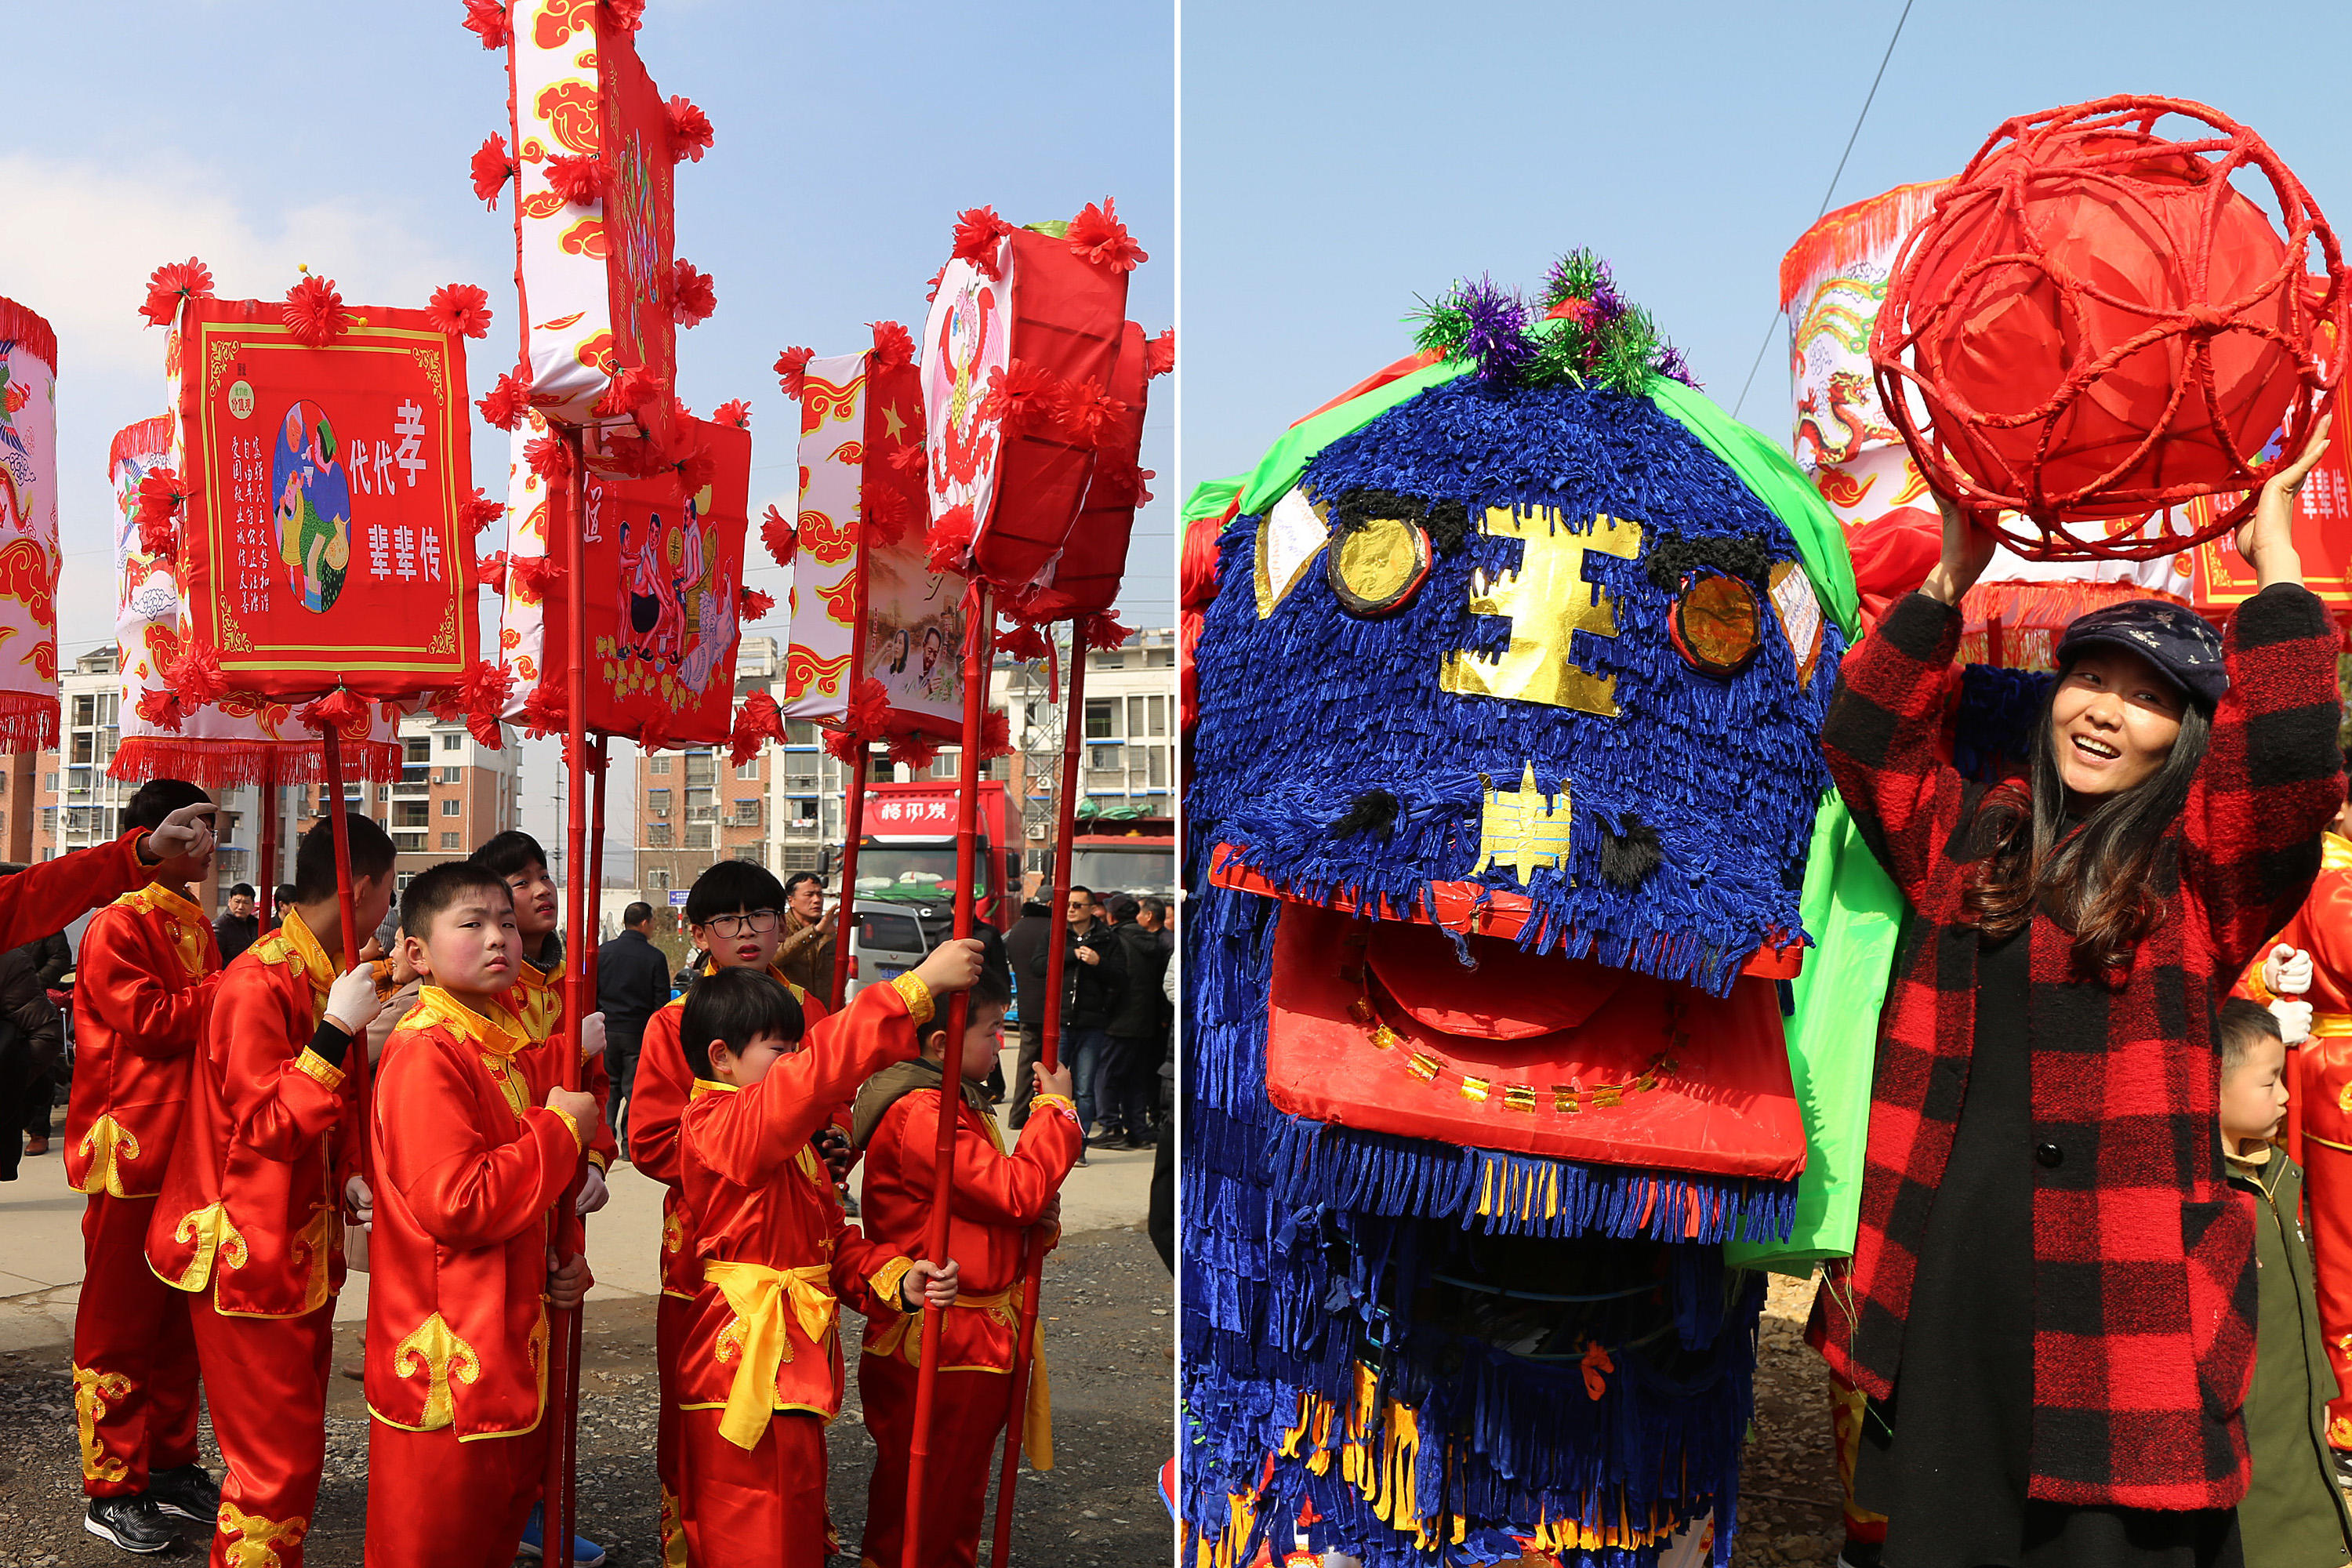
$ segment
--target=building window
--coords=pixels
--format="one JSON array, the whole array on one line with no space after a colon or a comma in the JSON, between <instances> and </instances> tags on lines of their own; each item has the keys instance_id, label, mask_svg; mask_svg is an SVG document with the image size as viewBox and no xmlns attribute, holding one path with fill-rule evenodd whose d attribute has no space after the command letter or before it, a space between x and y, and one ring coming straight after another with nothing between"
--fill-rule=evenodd
<instances>
[{"instance_id":1,"label":"building window","mask_svg":"<svg viewBox=\"0 0 2352 1568\"><path fill-rule=\"evenodd\" d=\"M793 820L801 822L813 823L818 819L819 801L813 798L792 801Z\"/></svg>"},{"instance_id":2,"label":"building window","mask_svg":"<svg viewBox=\"0 0 2352 1568\"><path fill-rule=\"evenodd\" d=\"M71 761L78 764L88 764L93 762L95 755L95 738L92 731L83 731L73 733L71 741Z\"/></svg>"},{"instance_id":3,"label":"building window","mask_svg":"<svg viewBox=\"0 0 2352 1568\"><path fill-rule=\"evenodd\" d=\"M445 752L457 752L463 750L464 735L462 731L446 731L439 736L439 750Z\"/></svg>"},{"instance_id":4,"label":"building window","mask_svg":"<svg viewBox=\"0 0 2352 1568\"><path fill-rule=\"evenodd\" d=\"M817 744L816 726L813 721L798 719L786 720L785 730L786 744L800 746Z\"/></svg>"},{"instance_id":5,"label":"building window","mask_svg":"<svg viewBox=\"0 0 2352 1568\"><path fill-rule=\"evenodd\" d=\"M667 775L671 771L671 758L666 754L656 754L647 759L647 771L652 775Z\"/></svg>"},{"instance_id":6,"label":"building window","mask_svg":"<svg viewBox=\"0 0 2352 1568\"><path fill-rule=\"evenodd\" d=\"M43 776L43 789L51 795L58 792L59 781L59 773L56 772L46 772Z\"/></svg>"},{"instance_id":7,"label":"building window","mask_svg":"<svg viewBox=\"0 0 2352 1568\"><path fill-rule=\"evenodd\" d=\"M413 736L403 738L404 761L410 764L422 764L429 763L431 747L430 736Z\"/></svg>"},{"instance_id":8,"label":"building window","mask_svg":"<svg viewBox=\"0 0 2352 1568\"><path fill-rule=\"evenodd\" d=\"M647 790L646 798L647 811L650 816L659 818L667 816L671 810L671 791L666 788Z\"/></svg>"},{"instance_id":9,"label":"building window","mask_svg":"<svg viewBox=\"0 0 2352 1568\"><path fill-rule=\"evenodd\" d=\"M647 890L665 891L670 888L670 873L667 868L656 868L647 872L645 884Z\"/></svg>"},{"instance_id":10,"label":"building window","mask_svg":"<svg viewBox=\"0 0 2352 1568\"><path fill-rule=\"evenodd\" d=\"M1089 767L1097 771L1119 772L1124 770L1123 748L1115 746L1097 746L1090 748Z\"/></svg>"},{"instance_id":11,"label":"building window","mask_svg":"<svg viewBox=\"0 0 2352 1568\"><path fill-rule=\"evenodd\" d=\"M427 802L402 802L394 806L394 826L404 828L422 828L427 826Z\"/></svg>"},{"instance_id":12,"label":"building window","mask_svg":"<svg viewBox=\"0 0 2352 1568\"><path fill-rule=\"evenodd\" d=\"M1118 702L1116 699L1090 699L1086 701L1084 734L1087 739L1108 739L1117 737Z\"/></svg>"},{"instance_id":13,"label":"building window","mask_svg":"<svg viewBox=\"0 0 2352 1568\"><path fill-rule=\"evenodd\" d=\"M1127 698L1127 724L1125 733L1130 737L1139 737L1148 733L1146 727L1146 699L1139 694Z\"/></svg>"},{"instance_id":14,"label":"building window","mask_svg":"<svg viewBox=\"0 0 2352 1568\"><path fill-rule=\"evenodd\" d=\"M732 803L734 810L733 822L736 826L758 826L761 820L762 802L757 798L738 797Z\"/></svg>"},{"instance_id":15,"label":"building window","mask_svg":"<svg viewBox=\"0 0 2352 1568\"><path fill-rule=\"evenodd\" d=\"M761 844L756 843L739 847L734 850L733 858L738 860L761 865L765 864L765 847Z\"/></svg>"},{"instance_id":16,"label":"building window","mask_svg":"<svg viewBox=\"0 0 2352 1568\"><path fill-rule=\"evenodd\" d=\"M1165 747L1155 746L1147 749L1147 778L1149 785L1163 787L1168 784L1167 770L1168 752ZM1154 698L1155 702L1161 700Z\"/></svg>"},{"instance_id":17,"label":"building window","mask_svg":"<svg viewBox=\"0 0 2352 1568\"><path fill-rule=\"evenodd\" d=\"M90 726L96 722L96 700L94 695L85 694L76 696L73 700L73 717L72 721L75 726Z\"/></svg>"},{"instance_id":18,"label":"building window","mask_svg":"<svg viewBox=\"0 0 2352 1568\"><path fill-rule=\"evenodd\" d=\"M646 830L646 843L648 847L667 848L672 845L672 826L667 821L647 824Z\"/></svg>"},{"instance_id":19,"label":"building window","mask_svg":"<svg viewBox=\"0 0 2352 1568\"><path fill-rule=\"evenodd\" d=\"M442 799L440 815L444 817L457 817L461 816L463 811L463 802L459 799L452 797Z\"/></svg>"},{"instance_id":20,"label":"building window","mask_svg":"<svg viewBox=\"0 0 2352 1568\"><path fill-rule=\"evenodd\" d=\"M460 848L460 834L444 831L439 836L439 846L443 851L455 851Z\"/></svg>"},{"instance_id":21,"label":"building window","mask_svg":"<svg viewBox=\"0 0 2352 1568\"><path fill-rule=\"evenodd\" d=\"M712 845L712 829L709 825L688 826L686 830L685 847L691 849L709 849Z\"/></svg>"},{"instance_id":22,"label":"building window","mask_svg":"<svg viewBox=\"0 0 2352 1568\"><path fill-rule=\"evenodd\" d=\"M687 783L689 786L716 784L717 779L717 758L711 752L704 751L687 753L686 760Z\"/></svg>"},{"instance_id":23,"label":"building window","mask_svg":"<svg viewBox=\"0 0 2352 1568\"><path fill-rule=\"evenodd\" d=\"M439 782L444 784L457 784L462 782L462 768L456 766L445 766L440 771Z\"/></svg>"},{"instance_id":24,"label":"building window","mask_svg":"<svg viewBox=\"0 0 2352 1568\"><path fill-rule=\"evenodd\" d=\"M735 771L735 777L739 780L758 780L761 776L761 763L757 757L737 767Z\"/></svg>"},{"instance_id":25,"label":"building window","mask_svg":"<svg viewBox=\"0 0 2352 1568\"><path fill-rule=\"evenodd\" d=\"M688 823L708 823L715 820L717 811L714 789L689 787L685 792L686 816Z\"/></svg>"},{"instance_id":26,"label":"building window","mask_svg":"<svg viewBox=\"0 0 2352 1568\"><path fill-rule=\"evenodd\" d=\"M1164 695L1154 694L1148 698L1148 715L1146 733L1152 737L1164 737L1167 733L1166 699Z\"/></svg>"}]
</instances>

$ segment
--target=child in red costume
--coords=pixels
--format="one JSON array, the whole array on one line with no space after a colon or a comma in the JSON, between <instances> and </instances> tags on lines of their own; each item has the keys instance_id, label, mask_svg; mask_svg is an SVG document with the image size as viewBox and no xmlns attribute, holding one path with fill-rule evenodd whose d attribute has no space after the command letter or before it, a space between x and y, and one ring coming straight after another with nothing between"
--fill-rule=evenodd
<instances>
[{"instance_id":1,"label":"child in red costume","mask_svg":"<svg viewBox=\"0 0 2352 1568\"><path fill-rule=\"evenodd\" d=\"M144 1239L184 1114L202 1019L221 966L210 923L183 889L211 876L210 850L155 868L156 881L124 894L91 917L76 956L78 1050L63 1155L68 1184L89 1195L83 1221L85 1270L76 1314L73 1375L89 1531L130 1551L152 1552L178 1538L165 1514L208 1523L218 1511L219 1489L196 1462L197 1360L185 1298L159 1281L146 1265ZM198 785L161 778L141 787L122 811L125 826L142 831L159 827L173 810L211 802Z\"/></svg>"},{"instance_id":2,"label":"child in red costume","mask_svg":"<svg viewBox=\"0 0 2352 1568\"><path fill-rule=\"evenodd\" d=\"M210 1559L215 1568L264 1561L299 1568L321 1474L334 1300L343 1279L341 1194L362 1210L368 1196L356 1173L357 1111L342 1069L346 1052L379 1007L376 974L366 963L338 975L342 942L331 823L320 822L303 837L297 855L296 900L278 930L258 940L223 972L211 1008L184 1119L145 1242L153 1272L186 1297L210 1410L226 1469ZM355 814L347 820L358 929L371 931L390 907L395 849L381 826Z\"/></svg>"},{"instance_id":3,"label":"child in red costume","mask_svg":"<svg viewBox=\"0 0 2352 1568\"><path fill-rule=\"evenodd\" d=\"M830 1173L809 1143L834 1107L870 1073L913 1056L936 997L969 985L980 966L977 942L945 943L913 973L870 990L824 1037L798 1048L804 1031L798 1005L766 975L740 967L714 973L696 986L683 1012L681 1045L698 1077L677 1131L685 1210L695 1235L701 1279L687 1311L670 1384L677 1404L679 1501L685 1561L711 1567L822 1568L829 1551L823 1427L841 1408L843 1365L835 1315L843 1300L870 1317L930 1300L943 1306L955 1300L955 1273L866 1240L845 1221Z\"/></svg>"},{"instance_id":4,"label":"child in red costume","mask_svg":"<svg viewBox=\"0 0 2352 1568\"><path fill-rule=\"evenodd\" d=\"M591 1281L583 1258L555 1258L550 1217L600 1128L593 1095L562 1089L549 1069L556 1058L537 1048L507 1006L520 944L506 882L480 866L451 862L418 875L403 897L403 954L426 984L385 1049L370 1128L379 1186L373 1231L364 1384L371 1419L366 1561L373 1568L505 1568L541 1488L546 1455L548 1307L576 1308Z\"/></svg>"},{"instance_id":5,"label":"child in red costume","mask_svg":"<svg viewBox=\"0 0 2352 1568\"><path fill-rule=\"evenodd\" d=\"M685 996L658 1008L644 1029L628 1114L631 1163L640 1173L664 1184L661 1273L664 1286L656 1304L656 1352L661 1404L657 1418L656 1467L660 1490L660 1529L666 1557L674 1555L678 1534L677 1407L670 1382L686 1310L701 1288L700 1268L682 1199L683 1179L677 1159L677 1127L697 1077L679 1043ZM768 973L789 991L802 1010L806 1037L813 1041L829 1015L820 1001L793 984L774 963L782 931L783 889L772 873L751 862L721 859L696 878L685 912L691 940L709 955L703 975L738 967Z\"/></svg>"},{"instance_id":6,"label":"child in red costume","mask_svg":"<svg viewBox=\"0 0 2352 1568\"><path fill-rule=\"evenodd\" d=\"M1001 1023L1011 999L1008 977L990 970L973 988L967 1030L951 1053L944 1027L927 1035L922 1058L876 1076L857 1096L852 1138L866 1152L863 1222L878 1245L918 1247L929 1229L944 1060L953 1054L961 1079L949 1254L961 1267L964 1287L953 1311L944 1315L925 1499L923 1568L972 1568L997 1443L1007 1417L1022 1304L1024 1244L1050 1247L1058 1220L1058 1189L1084 1150L1068 1068L1034 1067L1036 1092L1015 1151L1005 1152L982 1086L997 1060ZM900 1568L922 1320L903 1315L870 1322L857 1369L866 1422L878 1452L870 1483L863 1556L866 1568ZM1024 1439L1035 1468L1052 1467L1043 1362L1034 1362Z\"/></svg>"}]
</instances>

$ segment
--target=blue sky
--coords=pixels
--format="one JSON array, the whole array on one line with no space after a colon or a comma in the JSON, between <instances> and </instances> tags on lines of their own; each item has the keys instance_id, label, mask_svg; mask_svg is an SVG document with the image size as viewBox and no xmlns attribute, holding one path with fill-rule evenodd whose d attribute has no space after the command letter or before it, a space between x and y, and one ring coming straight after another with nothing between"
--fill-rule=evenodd
<instances>
[{"instance_id":1,"label":"blue sky","mask_svg":"<svg viewBox=\"0 0 2352 1568\"><path fill-rule=\"evenodd\" d=\"M106 446L117 427L163 410L162 334L136 319L147 272L163 260L203 257L225 297L278 298L308 262L356 303L420 306L439 283L469 280L488 288L497 317L468 366L477 395L514 358L511 205L488 214L471 194L467 163L486 135L506 128L504 59L461 29L459 0L408 0L388 6L110 2L11 9L9 112L0 149L8 240L0 249L0 292L47 315L60 336L61 654L67 659L112 637ZM1153 258L1134 275L1129 314L1155 331L1173 315L1172 16L1164 6L1003 0L982 12L950 3L772 4L765 0L651 0L638 47L657 85L700 104L717 126L714 150L678 174L677 252L716 277L718 314L681 338L680 394L700 412L740 396L754 407L753 510L793 500L795 416L769 367L787 343L837 354L866 345L866 321L895 316L919 332L925 281L947 255L955 212L985 202L1016 223L1068 216L1108 193ZM1160 472L1159 502L1139 518L1124 608L1130 625L1172 625L1173 408L1163 380L1148 424L1143 466ZM499 494L507 464L505 435L478 426L475 481ZM769 566L749 584L782 596L782 572ZM531 747L534 799L551 784Z\"/></svg>"},{"instance_id":2,"label":"blue sky","mask_svg":"<svg viewBox=\"0 0 2352 1568\"><path fill-rule=\"evenodd\" d=\"M1901 0L1846 4L1406 5L1364 0L1338 26L1322 7L1187 0L1183 10L1184 483L1249 468L1287 423L1411 346L1404 314L1464 275L1532 287L1557 254L1582 244L1610 258L1625 296L1648 307L1719 402L1730 408L1776 311L1778 259L1812 221L1900 10ZM2218 10L2168 0L1916 0L1832 205L1958 171L2004 118L2123 91L2200 99L2253 127L2286 160L2341 229L2352 230L2352 145L2345 123L2352 7L2311 0ZM1785 327L1780 327L1741 417L1784 442L1789 429Z\"/></svg>"}]
</instances>

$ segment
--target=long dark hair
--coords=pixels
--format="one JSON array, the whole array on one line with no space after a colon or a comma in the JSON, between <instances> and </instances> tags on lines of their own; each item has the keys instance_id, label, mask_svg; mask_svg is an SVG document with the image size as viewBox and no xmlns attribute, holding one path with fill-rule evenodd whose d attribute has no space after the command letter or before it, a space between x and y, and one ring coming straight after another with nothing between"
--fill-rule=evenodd
<instances>
[{"instance_id":1,"label":"long dark hair","mask_svg":"<svg viewBox=\"0 0 2352 1568\"><path fill-rule=\"evenodd\" d=\"M2066 814L2066 795L2059 772L2052 708L2067 672L2062 668L2032 732L2026 774L1997 784L1983 798L1975 825L1976 858L1963 896L1964 913L1988 940L2002 941L2026 926L2037 906L2072 935L2077 968L2095 973L2122 966L2165 916L2164 901L2154 886L2156 861L2168 829L2179 820L2210 741L2210 710L2193 700L2184 702L2179 734L2168 756L2154 774L2129 789L2101 798L2077 828Z\"/></svg>"}]
</instances>

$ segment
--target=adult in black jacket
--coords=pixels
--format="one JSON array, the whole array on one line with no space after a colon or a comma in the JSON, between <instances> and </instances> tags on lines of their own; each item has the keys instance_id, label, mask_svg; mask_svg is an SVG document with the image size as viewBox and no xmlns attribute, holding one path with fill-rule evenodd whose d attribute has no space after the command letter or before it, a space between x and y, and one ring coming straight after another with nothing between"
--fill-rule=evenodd
<instances>
[{"instance_id":1,"label":"adult in black jacket","mask_svg":"<svg viewBox=\"0 0 2352 1568\"><path fill-rule=\"evenodd\" d=\"M1120 944L1109 925L1102 920L1090 889L1073 886L1066 895L1062 932L1065 948L1065 990L1060 1062L1073 1072L1076 1109L1082 1127L1091 1127L1094 1110L1094 1086L1108 1043L1108 1026L1124 1000L1125 962ZM1043 942L1028 966L1034 978L1042 981L1046 974L1051 946Z\"/></svg>"},{"instance_id":2,"label":"adult in black jacket","mask_svg":"<svg viewBox=\"0 0 2352 1568\"><path fill-rule=\"evenodd\" d=\"M231 888L226 911L215 919L214 929L222 963L224 967L258 939L261 923L256 910L256 891L250 884L240 882Z\"/></svg>"},{"instance_id":3,"label":"adult in black jacket","mask_svg":"<svg viewBox=\"0 0 2352 1568\"><path fill-rule=\"evenodd\" d=\"M73 961L61 932L21 945L0 955L0 1053L8 1059L0 1065L0 1078L13 1092L14 1103L0 1133L5 1147L0 1153L1 1179L14 1179L19 1149L16 1134L20 1127L26 1139L21 1152L36 1156L47 1153L57 1076L63 1064L63 1025L58 1010L49 998L46 976L60 976Z\"/></svg>"},{"instance_id":4,"label":"adult in black jacket","mask_svg":"<svg viewBox=\"0 0 2352 1568\"><path fill-rule=\"evenodd\" d=\"M646 929L653 911L649 904L638 900L624 909L622 933L599 947L597 956L598 1005L605 1018L605 1059L611 1084L612 1120L615 1139L625 1141L628 1101L644 1032L652 1016L671 999L671 977L667 957L651 942Z\"/></svg>"},{"instance_id":5,"label":"adult in black jacket","mask_svg":"<svg viewBox=\"0 0 2352 1568\"><path fill-rule=\"evenodd\" d=\"M1016 990L1019 1053L1012 1084L1013 1098L1008 1124L1018 1131L1025 1122L1034 1089L1032 1066L1041 1059L1045 1002L1045 959L1054 933L1054 906L1045 899L1024 900L1016 921L1003 941Z\"/></svg>"},{"instance_id":6,"label":"adult in black jacket","mask_svg":"<svg viewBox=\"0 0 2352 1568\"><path fill-rule=\"evenodd\" d=\"M1094 1142L1139 1149L1151 1146L1153 1136L1150 1121L1165 1017L1161 984L1172 948L1168 937L1139 924L1140 903L1131 896L1117 895L1109 902L1112 929L1122 956L1125 982L1118 1003L1107 1026L1108 1047L1099 1068L1095 1097L1105 1128Z\"/></svg>"}]
</instances>

